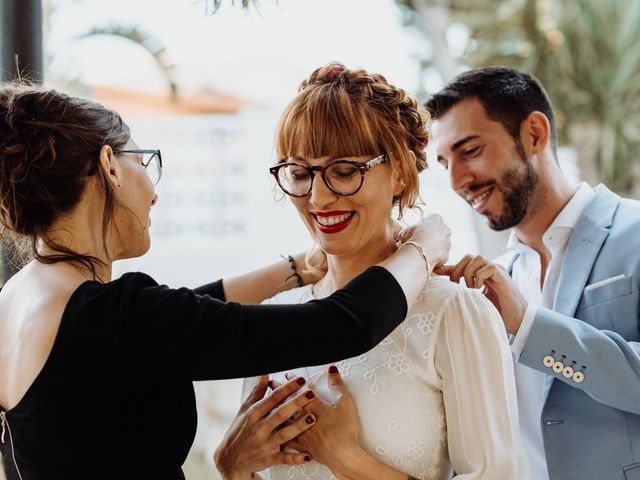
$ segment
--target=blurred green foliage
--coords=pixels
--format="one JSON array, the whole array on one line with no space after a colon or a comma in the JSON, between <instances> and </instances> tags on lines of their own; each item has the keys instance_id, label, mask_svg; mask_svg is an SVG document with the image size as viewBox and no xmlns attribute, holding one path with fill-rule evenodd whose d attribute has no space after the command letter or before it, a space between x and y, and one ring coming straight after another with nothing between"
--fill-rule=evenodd
<instances>
[{"instance_id":1,"label":"blurred green foliage","mask_svg":"<svg viewBox=\"0 0 640 480\"><path fill-rule=\"evenodd\" d=\"M499 64L511 66L533 74L542 81L555 106L560 142L575 147L583 178L592 183L601 181L620 193L640 198L640 161L637 157L640 144L640 0L395 0L405 12L409 23L415 22L417 13L426 4L447 9L450 24L463 25L468 35L467 46L457 62L473 67Z\"/></svg>"}]
</instances>

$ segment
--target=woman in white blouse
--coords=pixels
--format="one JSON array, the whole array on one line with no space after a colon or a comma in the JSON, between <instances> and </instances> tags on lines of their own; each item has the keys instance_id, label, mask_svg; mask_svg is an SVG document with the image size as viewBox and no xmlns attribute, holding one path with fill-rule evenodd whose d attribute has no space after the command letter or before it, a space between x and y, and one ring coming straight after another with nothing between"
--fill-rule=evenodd
<instances>
[{"instance_id":1,"label":"woman in white blouse","mask_svg":"<svg viewBox=\"0 0 640 480\"><path fill-rule=\"evenodd\" d=\"M481 293L433 276L424 287L422 298L412 307L403 323L384 341L366 354L340 362L337 366L315 366L295 370L292 374L304 377L319 398L307 410L317 417L316 425L287 446L311 455L312 460L302 465L276 466L253 476L272 480L367 479L475 479L498 480L529 479L525 456L521 450L512 362L504 327L495 308ZM278 164L270 169L282 190L289 196L323 256L326 273L317 283L279 294L268 303L305 302L330 295L363 270L391 254L397 248L390 214L394 205L400 210L413 207L418 194L418 173L426 168L427 116L414 99L378 75L332 63L315 71L300 87L299 93L282 114L277 135ZM284 383L285 374L275 374L272 381Z\"/></svg>"}]
</instances>

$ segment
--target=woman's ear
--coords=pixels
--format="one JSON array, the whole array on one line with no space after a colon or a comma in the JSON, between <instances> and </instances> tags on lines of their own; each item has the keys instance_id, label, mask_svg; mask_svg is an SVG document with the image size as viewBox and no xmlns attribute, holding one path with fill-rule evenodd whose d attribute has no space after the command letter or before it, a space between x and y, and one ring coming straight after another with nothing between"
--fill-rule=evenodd
<instances>
[{"instance_id":1,"label":"woman's ear","mask_svg":"<svg viewBox=\"0 0 640 480\"><path fill-rule=\"evenodd\" d=\"M395 199L399 198L401 194L406 188L406 184L401 177L399 172L394 170L393 173L394 184L393 195ZM414 163L416 161L414 152L409 149L407 153L408 157L408 161Z\"/></svg>"},{"instance_id":2,"label":"woman's ear","mask_svg":"<svg viewBox=\"0 0 640 480\"><path fill-rule=\"evenodd\" d=\"M119 163L113 150L109 145L104 145L101 149L99 155L99 165L103 172L105 177L113 189L120 187L120 183L121 169Z\"/></svg>"}]
</instances>

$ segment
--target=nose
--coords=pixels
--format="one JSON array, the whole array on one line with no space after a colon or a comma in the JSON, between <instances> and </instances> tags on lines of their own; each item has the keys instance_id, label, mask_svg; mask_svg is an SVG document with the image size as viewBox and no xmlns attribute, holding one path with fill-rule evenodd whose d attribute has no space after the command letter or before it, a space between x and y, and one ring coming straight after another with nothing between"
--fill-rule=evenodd
<instances>
[{"instance_id":1,"label":"nose","mask_svg":"<svg viewBox=\"0 0 640 480\"><path fill-rule=\"evenodd\" d=\"M151 206L153 206L157 203L158 197L157 193L154 192L154 195L151 202Z\"/></svg>"},{"instance_id":2,"label":"nose","mask_svg":"<svg viewBox=\"0 0 640 480\"><path fill-rule=\"evenodd\" d=\"M454 159L450 159L448 167L449 181L453 190L457 192L465 188L473 182L473 174L465 162Z\"/></svg>"},{"instance_id":3,"label":"nose","mask_svg":"<svg viewBox=\"0 0 640 480\"><path fill-rule=\"evenodd\" d=\"M312 188L310 194L309 200L311 204L318 208L322 208L336 201L338 197L338 195L328 188L328 187L324 181L320 172L315 172Z\"/></svg>"}]
</instances>

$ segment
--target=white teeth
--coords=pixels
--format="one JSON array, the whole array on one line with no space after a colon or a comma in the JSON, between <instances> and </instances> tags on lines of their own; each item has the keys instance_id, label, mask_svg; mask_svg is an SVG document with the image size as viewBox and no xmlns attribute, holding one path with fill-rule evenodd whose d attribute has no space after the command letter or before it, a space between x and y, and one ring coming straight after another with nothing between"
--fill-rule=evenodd
<instances>
[{"instance_id":1,"label":"white teeth","mask_svg":"<svg viewBox=\"0 0 640 480\"><path fill-rule=\"evenodd\" d=\"M474 207L480 204L483 200L487 198L493 190L493 188L490 188L489 190L477 197L472 201L472 206Z\"/></svg>"},{"instance_id":2,"label":"white teeth","mask_svg":"<svg viewBox=\"0 0 640 480\"><path fill-rule=\"evenodd\" d=\"M343 222L350 218L353 214L353 212L349 212L349 213L337 216L332 216L328 217L324 216L315 216L317 222L324 226L332 226Z\"/></svg>"}]
</instances>

